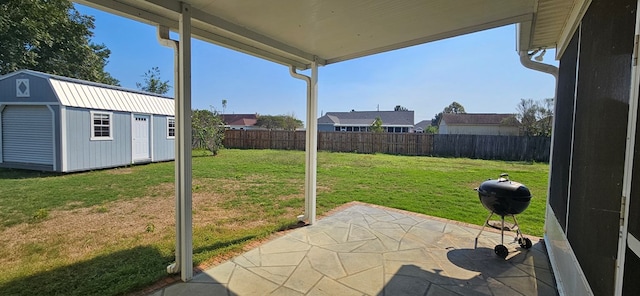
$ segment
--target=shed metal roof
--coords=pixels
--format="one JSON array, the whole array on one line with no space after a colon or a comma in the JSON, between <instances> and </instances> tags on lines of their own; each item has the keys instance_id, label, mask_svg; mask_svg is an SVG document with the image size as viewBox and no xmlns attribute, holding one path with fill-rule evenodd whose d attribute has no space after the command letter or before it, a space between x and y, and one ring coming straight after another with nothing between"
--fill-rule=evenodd
<instances>
[{"instance_id":1,"label":"shed metal roof","mask_svg":"<svg viewBox=\"0 0 640 296\"><path fill-rule=\"evenodd\" d=\"M76 0L77 2L153 25L162 25L177 31L182 2L189 4L192 18L192 35L199 39L286 65L292 65L301 69L308 68L311 62L316 60L320 66L351 59L465 34L515 23L527 24L521 27L519 48L523 50L556 46L564 32L575 28L569 20L575 7L582 7L587 0L468 0L462 1L440 0L331 0L315 1L281 0L270 1L258 0L180 0Z\"/></svg>"},{"instance_id":2,"label":"shed metal roof","mask_svg":"<svg viewBox=\"0 0 640 296\"><path fill-rule=\"evenodd\" d=\"M22 70L0 77L3 79L22 73L47 79L51 85L61 105L66 106L99 110L118 111L149 114L158 114L171 116L175 115L174 110L174 100L170 98L151 93L87 81L65 77L29 70Z\"/></svg>"}]
</instances>

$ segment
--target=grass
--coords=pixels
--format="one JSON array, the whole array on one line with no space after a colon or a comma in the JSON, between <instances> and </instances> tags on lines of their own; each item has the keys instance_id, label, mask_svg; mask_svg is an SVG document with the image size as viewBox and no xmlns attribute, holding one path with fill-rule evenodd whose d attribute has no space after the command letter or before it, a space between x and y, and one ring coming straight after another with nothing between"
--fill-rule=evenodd
<instances>
[{"instance_id":1,"label":"grass","mask_svg":"<svg viewBox=\"0 0 640 296\"><path fill-rule=\"evenodd\" d=\"M173 261L174 241L173 161L107 170L62 175L18 170L0 169L0 232L5 239L0 241L0 264L5 268L0 277L0 295L58 294L73 295L116 295L143 288L165 277L165 267ZM508 172L513 180L526 184L534 197L530 206L519 218L524 233L541 236L543 230L548 164L463 159L334 153L321 152L318 156L318 210L320 214L350 201L361 201L481 225L487 214L473 189L488 178L496 178L501 172ZM304 152L264 150L222 150L217 157L205 157L202 151L194 151L193 170L194 263L209 264L217 257L226 258L242 250L244 246L295 223L295 216L302 213L304 201Z\"/></svg>"}]
</instances>

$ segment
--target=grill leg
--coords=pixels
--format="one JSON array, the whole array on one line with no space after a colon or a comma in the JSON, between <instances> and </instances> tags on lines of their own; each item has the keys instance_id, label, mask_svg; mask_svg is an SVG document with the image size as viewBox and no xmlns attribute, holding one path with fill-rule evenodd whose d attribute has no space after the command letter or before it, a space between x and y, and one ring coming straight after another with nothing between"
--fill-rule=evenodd
<instances>
[{"instance_id":1,"label":"grill leg","mask_svg":"<svg viewBox=\"0 0 640 296\"><path fill-rule=\"evenodd\" d=\"M483 225L483 226L478 234L475 239L475 243L474 248L475 249L477 248L478 240L479 236L480 236L484 229L488 224L489 220L490 220L494 213L495 212L491 212L485 221Z\"/></svg>"},{"instance_id":2,"label":"grill leg","mask_svg":"<svg viewBox=\"0 0 640 296\"><path fill-rule=\"evenodd\" d=\"M518 241L518 238L520 238L524 239L524 237L519 228L519 225L515 216L516 215L512 215L512 217L514 221L514 226L516 229L516 236L515 241Z\"/></svg>"},{"instance_id":3,"label":"grill leg","mask_svg":"<svg viewBox=\"0 0 640 296\"><path fill-rule=\"evenodd\" d=\"M501 245L504 245L504 216L501 216Z\"/></svg>"}]
</instances>

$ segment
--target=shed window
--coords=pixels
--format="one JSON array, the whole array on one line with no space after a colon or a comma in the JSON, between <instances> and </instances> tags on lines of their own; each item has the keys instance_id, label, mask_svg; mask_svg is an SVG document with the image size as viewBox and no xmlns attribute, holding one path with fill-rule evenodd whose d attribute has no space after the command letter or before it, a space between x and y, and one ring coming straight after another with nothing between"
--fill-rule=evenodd
<instances>
[{"instance_id":1,"label":"shed window","mask_svg":"<svg viewBox=\"0 0 640 296\"><path fill-rule=\"evenodd\" d=\"M91 112L91 129L92 133L91 136L91 140L112 140L112 113L100 112Z\"/></svg>"},{"instance_id":2,"label":"shed window","mask_svg":"<svg viewBox=\"0 0 640 296\"><path fill-rule=\"evenodd\" d=\"M167 118L167 138L175 138L175 118Z\"/></svg>"}]
</instances>

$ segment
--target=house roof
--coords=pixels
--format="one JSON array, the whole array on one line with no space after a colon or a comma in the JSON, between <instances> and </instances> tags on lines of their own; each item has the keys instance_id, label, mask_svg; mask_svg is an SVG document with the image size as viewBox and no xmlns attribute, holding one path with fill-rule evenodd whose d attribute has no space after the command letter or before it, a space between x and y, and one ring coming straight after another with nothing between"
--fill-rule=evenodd
<instances>
[{"instance_id":1,"label":"house roof","mask_svg":"<svg viewBox=\"0 0 640 296\"><path fill-rule=\"evenodd\" d=\"M354 0L347 1L341 0L308 1L290 0L269 1L259 0L150 0L144 1L132 0L107 1L103 0L75 0L81 3L153 25L161 25L177 31L179 26L178 19L182 11L181 2L189 6L193 36L199 39L286 65L291 65L301 69L308 68L312 61L324 65L361 57L511 24L522 23L519 46L521 50L555 47L561 39L575 29L575 22L570 21L588 1L570 0L489 0L457 1L435 0L385 0L378 1Z\"/></svg>"},{"instance_id":2,"label":"house roof","mask_svg":"<svg viewBox=\"0 0 640 296\"><path fill-rule=\"evenodd\" d=\"M257 115L255 114L221 114L223 122L227 125L246 126L254 126L257 122Z\"/></svg>"},{"instance_id":3,"label":"house roof","mask_svg":"<svg viewBox=\"0 0 640 296\"><path fill-rule=\"evenodd\" d=\"M100 110L119 111L149 114L174 115L174 99L156 94L109 85L54 75L31 70L20 70L0 77L0 81L11 77L23 75L40 77L48 80L60 104L65 106Z\"/></svg>"},{"instance_id":4,"label":"house roof","mask_svg":"<svg viewBox=\"0 0 640 296\"><path fill-rule=\"evenodd\" d=\"M507 114L485 113L444 113L441 120L447 124L445 125L503 125L518 126L519 122L515 118L515 114ZM511 118L515 120L507 120Z\"/></svg>"},{"instance_id":5,"label":"house roof","mask_svg":"<svg viewBox=\"0 0 640 296\"><path fill-rule=\"evenodd\" d=\"M427 127L432 125L432 120L430 119L428 120L423 120L419 122L414 125L415 128L422 128L423 130L427 128Z\"/></svg>"},{"instance_id":6,"label":"house roof","mask_svg":"<svg viewBox=\"0 0 640 296\"><path fill-rule=\"evenodd\" d=\"M323 116L318 119L318 124L346 125L355 126L353 125L367 126L372 124L376 117L380 117L384 126L413 126L414 116L414 111L354 111L350 112L328 112Z\"/></svg>"}]
</instances>

